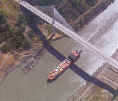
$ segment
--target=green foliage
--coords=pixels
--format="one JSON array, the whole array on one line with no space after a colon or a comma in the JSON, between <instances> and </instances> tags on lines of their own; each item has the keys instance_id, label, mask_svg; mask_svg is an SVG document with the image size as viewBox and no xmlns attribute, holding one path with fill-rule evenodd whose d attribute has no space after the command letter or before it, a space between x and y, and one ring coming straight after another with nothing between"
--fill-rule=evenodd
<instances>
[{"instance_id":1,"label":"green foliage","mask_svg":"<svg viewBox=\"0 0 118 101\"><path fill-rule=\"evenodd\" d=\"M25 27L26 23L27 25L25 18L22 14L20 14L17 22L16 26L21 27Z\"/></svg>"},{"instance_id":2,"label":"green foliage","mask_svg":"<svg viewBox=\"0 0 118 101\"><path fill-rule=\"evenodd\" d=\"M3 45L1 48L0 48L2 52L6 53L10 51L10 48L8 44Z\"/></svg>"},{"instance_id":3,"label":"green foliage","mask_svg":"<svg viewBox=\"0 0 118 101\"><path fill-rule=\"evenodd\" d=\"M47 27L48 35L50 35L51 34L53 29L52 30L52 25L48 25Z\"/></svg>"},{"instance_id":4,"label":"green foliage","mask_svg":"<svg viewBox=\"0 0 118 101\"><path fill-rule=\"evenodd\" d=\"M62 1L61 3L61 0L59 4L57 4L57 8L60 8L58 10L62 15L68 22L71 22L75 20L81 15L91 8L93 6L96 4L97 0L62 0ZM66 1L66 3L64 3L62 2Z\"/></svg>"},{"instance_id":5,"label":"green foliage","mask_svg":"<svg viewBox=\"0 0 118 101\"><path fill-rule=\"evenodd\" d=\"M81 10L82 9L86 10L90 7L94 5L96 2L96 0L70 0L74 2L72 3L76 5L75 6L79 8ZM81 11L80 10L80 12L81 12Z\"/></svg>"},{"instance_id":6,"label":"green foliage","mask_svg":"<svg viewBox=\"0 0 118 101\"><path fill-rule=\"evenodd\" d=\"M91 6L92 6L98 1L94 0L86 0L87 4Z\"/></svg>"},{"instance_id":7,"label":"green foliage","mask_svg":"<svg viewBox=\"0 0 118 101\"><path fill-rule=\"evenodd\" d=\"M35 36L33 31L29 31L31 32L28 32L28 35L32 40L34 37Z\"/></svg>"},{"instance_id":8,"label":"green foliage","mask_svg":"<svg viewBox=\"0 0 118 101\"><path fill-rule=\"evenodd\" d=\"M2 11L0 11L0 25L6 23L6 20L3 14L2 15Z\"/></svg>"},{"instance_id":9,"label":"green foliage","mask_svg":"<svg viewBox=\"0 0 118 101\"><path fill-rule=\"evenodd\" d=\"M30 44L26 39L23 34L25 30L26 23L25 19L23 15L19 15L19 19L18 20L15 28L13 28L8 24L7 23L6 19L3 13L0 13L0 42L6 41L6 43L2 48L1 46L1 50L4 50L2 51L7 52L11 50L16 49L22 48L25 49L30 48Z\"/></svg>"},{"instance_id":10,"label":"green foliage","mask_svg":"<svg viewBox=\"0 0 118 101\"><path fill-rule=\"evenodd\" d=\"M61 0L40 0L40 5L53 5L57 3L57 2Z\"/></svg>"},{"instance_id":11,"label":"green foliage","mask_svg":"<svg viewBox=\"0 0 118 101\"><path fill-rule=\"evenodd\" d=\"M4 41L5 40L11 36L9 31L9 27L7 23L6 18L2 12L0 12L0 42Z\"/></svg>"},{"instance_id":12,"label":"green foliage","mask_svg":"<svg viewBox=\"0 0 118 101\"><path fill-rule=\"evenodd\" d=\"M76 5L82 4L84 6L88 5L91 6L95 4L96 2L96 0L72 0L74 1L78 4Z\"/></svg>"}]
</instances>

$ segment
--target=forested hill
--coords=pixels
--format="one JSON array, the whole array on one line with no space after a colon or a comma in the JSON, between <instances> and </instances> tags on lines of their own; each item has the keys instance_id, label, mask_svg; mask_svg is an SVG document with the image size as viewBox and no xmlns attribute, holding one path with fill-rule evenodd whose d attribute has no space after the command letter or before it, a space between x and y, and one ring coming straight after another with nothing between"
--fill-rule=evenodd
<instances>
[{"instance_id":1,"label":"forested hill","mask_svg":"<svg viewBox=\"0 0 118 101\"><path fill-rule=\"evenodd\" d=\"M18 5L12 0L4 0L0 1L0 51L2 50L3 52L7 52L13 50L21 48L25 48L29 45L27 40L26 39L23 34L24 34L26 23L24 16L22 14L19 9Z\"/></svg>"},{"instance_id":2,"label":"forested hill","mask_svg":"<svg viewBox=\"0 0 118 101\"><path fill-rule=\"evenodd\" d=\"M104 4L102 6L104 10L104 6L108 5L107 6L112 2L115 0L25 0L27 1L34 5L45 6L52 6L52 5L56 7L57 9L61 14L67 21L68 23L72 23L76 21L78 23L79 23L77 19L79 19L78 17L84 13L88 11L88 12L90 11L91 13L91 10L90 9L95 7L95 6L100 4L102 1ZM75 22L74 24L76 24ZM80 24L79 26L81 26ZM83 24L83 21L82 22Z\"/></svg>"},{"instance_id":3,"label":"forested hill","mask_svg":"<svg viewBox=\"0 0 118 101\"><path fill-rule=\"evenodd\" d=\"M66 2L66 3L70 1L72 1L70 0L31 0L33 1L29 0L25 0L33 4L37 4L36 3L40 5L53 5L57 4L58 5L60 3ZM75 3L77 3L77 5L80 4L85 4L92 5L98 0L72 0L74 2Z\"/></svg>"},{"instance_id":4,"label":"forested hill","mask_svg":"<svg viewBox=\"0 0 118 101\"><path fill-rule=\"evenodd\" d=\"M76 18L85 12L90 8L95 5L98 0L60 0L63 1L58 4L56 4L56 6L58 10L65 18L68 22L69 22L76 19Z\"/></svg>"},{"instance_id":5,"label":"forested hill","mask_svg":"<svg viewBox=\"0 0 118 101\"><path fill-rule=\"evenodd\" d=\"M47 5L49 6L54 5L62 15L63 16L64 16L67 21L76 19L77 17L86 11L91 7L95 5L97 1L101 1L99 0L31 0L33 1L29 0L25 0L35 5L37 5L37 4L41 6L46 6L44 5L48 6Z\"/></svg>"}]
</instances>

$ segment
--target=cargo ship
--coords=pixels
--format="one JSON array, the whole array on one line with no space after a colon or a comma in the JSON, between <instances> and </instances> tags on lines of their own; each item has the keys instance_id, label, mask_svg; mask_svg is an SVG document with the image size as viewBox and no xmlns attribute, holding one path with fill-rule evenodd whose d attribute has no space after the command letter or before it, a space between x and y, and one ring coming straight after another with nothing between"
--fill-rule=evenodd
<instances>
[{"instance_id":1,"label":"cargo ship","mask_svg":"<svg viewBox=\"0 0 118 101\"><path fill-rule=\"evenodd\" d=\"M49 74L48 76L48 80L53 80L57 78L57 76L58 76L68 68L71 64L75 63L80 56L81 50L73 50L71 54L57 66L56 69L52 70Z\"/></svg>"}]
</instances>

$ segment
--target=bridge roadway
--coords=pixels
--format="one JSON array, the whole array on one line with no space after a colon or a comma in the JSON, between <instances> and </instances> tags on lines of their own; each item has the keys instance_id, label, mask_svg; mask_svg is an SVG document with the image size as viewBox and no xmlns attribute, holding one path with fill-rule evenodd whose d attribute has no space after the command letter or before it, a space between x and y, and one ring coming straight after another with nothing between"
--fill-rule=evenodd
<instances>
[{"instance_id":1,"label":"bridge roadway","mask_svg":"<svg viewBox=\"0 0 118 101\"><path fill-rule=\"evenodd\" d=\"M63 32L74 40L88 49L94 53L95 53L100 56L108 63L114 67L118 69L118 62L112 58L105 55L103 54L105 53L103 53L97 48L91 44L84 40L75 32L67 28L63 25L57 21L50 17L41 11L37 9L25 1L22 1L18 2L18 3L32 12L41 18L46 21L50 24L51 24L56 28Z\"/></svg>"}]
</instances>

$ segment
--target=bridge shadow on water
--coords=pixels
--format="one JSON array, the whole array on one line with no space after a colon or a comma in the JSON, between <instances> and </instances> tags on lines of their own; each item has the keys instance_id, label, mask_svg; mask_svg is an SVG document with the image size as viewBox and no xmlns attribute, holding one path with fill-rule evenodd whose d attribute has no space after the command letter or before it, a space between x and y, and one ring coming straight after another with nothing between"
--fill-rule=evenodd
<instances>
[{"instance_id":1,"label":"bridge shadow on water","mask_svg":"<svg viewBox=\"0 0 118 101\"><path fill-rule=\"evenodd\" d=\"M43 42L44 46L44 48L48 50L48 52L57 58L58 60L62 61L66 58L61 53L49 44L46 38L37 26L37 25L36 21L33 21L34 16L37 17L31 13L32 12L26 10L25 8L21 7L21 9L26 18L27 22L29 26L35 33L35 34L39 35L40 38ZM91 76L87 73L81 69L81 68L74 64L73 63L70 67L70 69L74 72L79 76L83 78L83 79L96 85L97 86L98 86L108 91L113 94L113 99L118 95L118 91L113 88L109 85L103 82L92 76Z\"/></svg>"}]
</instances>

